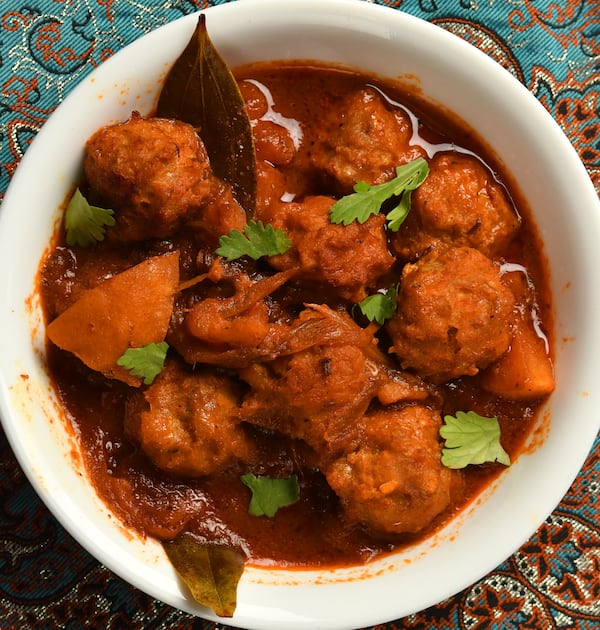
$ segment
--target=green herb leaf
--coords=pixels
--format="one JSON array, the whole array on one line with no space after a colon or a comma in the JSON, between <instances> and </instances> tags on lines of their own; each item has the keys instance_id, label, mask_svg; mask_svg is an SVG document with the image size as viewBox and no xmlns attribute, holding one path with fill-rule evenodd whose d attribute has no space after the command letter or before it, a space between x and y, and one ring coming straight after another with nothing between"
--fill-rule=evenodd
<instances>
[{"instance_id":1,"label":"green herb leaf","mask_svg":"<svg viewBox=\"0 0 600 630\"><path fill-rule=\"evenodd\" d=\"M411 208L412 190L406 190L401 196L400 200L397 206L385 215L388 222L388 227L391 231L396 232L409 214Z\"/></svg>"},{"instance_id":2,"label":"green herb leaf","mask_svg":"<svg viewBox=\"0 0 600 630\"><path fill-rule=\"evenodd\" d=\"M220 178L231 185L236 200L250 215L254 212L256 200L256 162L254 142L250 123L239 87L230 69L213 44L207 32L205 13L200 13L196 28L186 47L174 64L165 81L158 100L156 116L167 118L173 118L189 123L198 129L207 151L213 172Z\"/></svg>"},{"instance_id":3,"label":"green herb leaf","mask_svg":"<svg viewBox=\"0 0 600 630\"><path fill-rule=\"evenodd\" d=\"M202 605L211 608L219 617L233 617L237 603L237 588L244 569L244 555L241 549L231 546L207 544L188 533L184 533L171 540L162 542L163 548L173 566L183 581L188 587L195 601Z\"/></svg>"},{"instance_id":4,"label":"green herb leaf","mask_svg":"<svg viewBox=\"0 0 600 630\"><path fill-rule=\"evenodd\" d=\"M383 292L379 292L369 296L357 304L365 317L370 321L375 321L380 325L395 315L397 309L398 285L393 285Z\"/></svg>"},{"instance_id":5,"label":"green herb leaf","mask_svg":"<svg viewBox=\"0 0 600 630\"><path fill-rule=\"evenodd\" d=\"M144 379L144 384L150 385L163 368L169 346L166 341L159 343L151 343L141 347L133 348L128 348L117 361L118 365L128 370L133 375Z\"/></svg>"},{"instance_id":6,"label":"green herb leaf","mask_svg":"<svg viewBox=\"0 0 600 630\"><path fill-rule=\"evenodd\" d=\"M299 483L296 475L281 479L262 476L256 476L251 473L241 476L242 482L252 490L252 498L249 505L249 513L255 516L266 516L271 518L275 515L279 508L294 504L299 498Z\"/></svg>"},{"instance_id":7,"label":"green herb leaf","mask_svg":"<svg viewBox=\"0 0 600 630\"><path fill-rule=\"evenodd\" d=\"M510 466L510 457L500 444L500 427L497 417L483 417L472 411L466 412L458 412L455 417L447 414L444 418L445 423L438 432L445 441L445 446L442 451L442 464L450 468L459 469L471 464L481 464L487 462L498 462L506 466Z\"/></svg>"},{"instance_id":8,"label":"green herb leaf","mask_svg":"<svg viewBox=\"0 0 600 630\"><path fill-rule=\"evenodd\" d=\"M389 228L396 232L410 211L411 198L410 193L424 182L429 172L428 162L423 158L417 158L411 162L396 168L396 177L387 182L372 186L362 181L358 182L354 187L355 192L340 199L330 208L330 219L332 223L348 225L355 220L363 224L370 216L379 212L384 202L395 196L401 196L398 205L386 215Z\"/></svg>"},{"instance_id":9,"label":"green herb leaf","mask_svg":"<svg viewBox=\"0 0 600 630\"><path fill-rule=\"evenodd\" d=\"M219 237L219 247L215 252L230 261L246 255L256 260L263 256L271 256L287 252L291 245L291 240L283 230L273 228L270 224L265 225L260 221L251 220L243 229L243 233L235 229L230 230L229 234Z\"/></svg>"},{"instance_id":10,"label":"green herb leaf","mask_svg":"<svg viewBox=\"0 0 600 630\"><path fill-rule=\"evenodd\" d=\"M77 188L67 206L65 216L66 240L68 245L78 245L86 247L104 239L106 227L115 225L114 211L90 205L87 200L78 188Z\"/></svg>"}]
</instances>

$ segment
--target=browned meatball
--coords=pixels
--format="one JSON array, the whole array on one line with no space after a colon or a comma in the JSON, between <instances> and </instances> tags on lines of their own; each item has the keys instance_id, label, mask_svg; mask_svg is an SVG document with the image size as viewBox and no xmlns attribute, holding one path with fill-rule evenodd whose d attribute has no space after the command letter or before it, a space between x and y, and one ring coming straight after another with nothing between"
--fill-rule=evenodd
<instances>
[{"instance_id":1,"label":"browned meatball","mask_svg":"<svg viewBox=\"0 0 600 630\"><path fill-rule=\"evenodd\" d=\"M197 477L219 472L241 460L248 461L253 451L253 444L239 423L238 410L239 391L231 379L215 372L186 370L175 361L168 361L154 382L128 406L126 418L126 432L136 441L155 466L169 473L186 477Z\"/></svg>"},{"instance_id":2,"label":"browned meatball","mask_svg":"<svg viewBox=\"0 0 600 630\"><path fill-rule=\"evenodd\" d=\"M419 379L394 369L388 363L387 357L375 345L374 328L362 329L346 314L320 308L315 313L308 308L292 326L288 340L281 339L281 348L296 346L296 351L267 363L253 363L238 373L252 389L242 405L242 416L248 421L306 442L325 460L348 449L360 436L357 421L365 412L376 396L383 405L404 401L423 401L434 395L433 390Z\"/></svg>"},{"instance_id":3,"label":"browned meatball","mask_svg":"<svg viewBox=\"0 0 600 630\"><path fill-rule=\"evenodd\" d=\"M439 383L464 375L473 375L499 357L508 349L511 335L509 321L514 305L513 294L500 281L498 268L492 261L475 249L440 247L431 251L415 264L407 264L403 270L396 314L387 324L395 352L403 368L413 369L419 375Z\"/></svg>"},{"instance_id":4,"label":"browned meatball","mask_svg":"<svg viewBox=\"0 0 600 630\"><path fill-rule=\"evenodd\" d=\"M292 160L296 152L296 148L288 131L285 127L269 120L253 121L252 128L257 159L267 161L276 166L289 164Z\"/></svg>"},{"instance_id":5,"label":"browned meatball","mask_svg":"<svg viewBox=\"0 0 600 630\"><path fill-rule=\"evenodd\" d=\"M356 302L362 300L392 266L394 259L389 251L384 227L385 219L383 215L373 215L363 224L354 222L347 226L330 223L329 211L335 200L326 196L307 197L303 202L294 202L274 204L264 211L260 218L285 231L292 239L292 249L286 254L271 258L270 262L275 268L283 270L297 268L302 279L318 285L326 285L332 288L338 296Z\"/></svg>"},{"instance_id":6,"label":"browned meatball","mask_svg":"<svg viewBox=\"0 0 600 630\"><path fill-rule=\"evenodd\" d=\"M146 119L134 114L127 122L102 128L91 137L86 146L84 169L95 203L115 210L116 225L106 233L109 238L123 242L131 242L171 236L184 222L204 216L202 210L213 194L217 181L212 175L204 145L191 125L179 121L154 118ZM234 227L245 225L245 215L236 203L231 211Z\"/></svg>"},{"instance_id":7,"label":"browned meatball","mask_svg":"<svg viewBox=\"0 0 600 630\"><path fill-rule=\"evenodd\" d=\"M405 260L413 260L431 246L439 241L456 246L467 246L475 248L489 256L498 251L509 242L519 228L520 219L501 185L496 181L490 171L475 157L457 153L443 153L435 156L430 163L430 172L424 183L413 193L411 212L397 233L393 246L395 251Z\"/></svg>"},{"instance_id":8,"label":"browned meatball","mask_svg":"<svg viewBox=\"0 0 600 630\"><path fill-rule=\"evenodd\" d=\"M408 115L402 110L388 107L379 93L370 87L354 93L345 101L340 109L334 108L323 113L323 120L317 140L317 149L313 155L313 166L324 172L336 183L338 191L342 193L350 193L356 181L365 181L370 184L378 184L395 177L395 168L424 155L424 151L420 146L410 145L413 130Z\"/></svg>"},{"instance_id":9,"label":"browned meatball","mask_svg":"<svg viewBox=\"0 0 600 630\"><path fill-rule=\"evenodd\" d=\"M255 212L256 217L270 222L270 218L265 218L271 216L270 207L278 204L286 193L286 178L278 169L268 162L264 161L258 161L256 170L257 182L256 207Z\"/></svg>"},{"instance_id":10,"label":"browned meatball","mask_svg":"<svg viewBox=\"0 0 600 630\"><path fill-rule=\"evenodd\" d=\"M240 91L244 99L249 119L251 124L257 159L261 161L267 161L276 166L289 164L296 153L296 148L300 141L301 133L299 125L296 121L286 118L273 109L273 99L267 87L257 81L251 80L245 80L240 83Z\"/></svg>"},{"instance_id":11,"label":"browned meatball","mask_svg":"<svg viewBox=\"0 0 600 630\"><path fill-rule=\"evenodd\" d=\"M441 465L441 449L438 433L441 422L439 413L421 405L410 405L399 410L387 409L369 414L358 421L361 427L362 439L355 449L332 462L324 471L327 481L339 497L346 515L351 521L363 524L374 532L396 534L417 532L425 528L449 506L455 486L461 483L460 474Z\"/></svg>"},{"instance_id":12,"label":"browned meatball","mask_svg":"<svg viewBox=\"0 0 600 630\"><path fill-rule=\"evenodd\" d=\"M349 345L334 346L316 346L266 365L255 364L240 372L240 376L252 387L252 393L243 404L242 411L248 421L307 442L316 452L325 453L339 451L346 443L357 439L355 418L363 414L376 393L378 382L378 374L372 362L368 360L360 348Z\"/></svg>"}]
</instances>

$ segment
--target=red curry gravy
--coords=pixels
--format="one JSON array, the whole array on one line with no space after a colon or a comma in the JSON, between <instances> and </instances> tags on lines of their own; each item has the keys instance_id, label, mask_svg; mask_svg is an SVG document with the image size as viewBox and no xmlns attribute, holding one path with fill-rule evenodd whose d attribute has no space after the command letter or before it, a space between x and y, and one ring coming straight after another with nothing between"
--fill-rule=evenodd
<instances>
[{"instance_id":1,"label":"red curry gravy","mask_svg":"<svg viewBox=\"0 0 600 630\"><path fill-rule=\"evenodd\" d=\"M337 566L361 563L428 536L454 516L505 468L498 463L470 466L460 472L462 489L449 506L421 531L396 534L374 532L344 517L340 502L321 471L305 455L305 446L289 436L271 433L261 426L248 426L246 430L257 438L262 462L252 470L275 475L298 472L301 490L299 502L279 510L274 518L256 517L248 514L249 490L238 479L248 468L239 462L216 474L198 478L183 478L158 469L123 427L132 387L91 370L73 355L48 342L48 370L78 438L92 485L110 508L129 527L141 534L168 540L184 529L211 541L242 546L251 564L292 567ZM276 166L285 178L288 193L298 196L335 194L324 178L315 174L314 153L322 149L312 130L321 126L324 112L339 107L348 94L375 85L389 108L398 107L417 125L413 132L434 157L436 147L464 151L482 161L507 193L520 218L520 227L512 239L492 256L497 265L509 262L523 267L536 294L526 308L534 308L536 321L548 337L551 326L551 307L547 269L535 226L507 171L481 139L446 112L426 104L416 91L344 70L297 64L268 64L239 68L236 73L252 119L253 109L264 111L258 92L271 94L277 125L293 124L286 133L300 129L303 137L289 162ZM198 274L198 241L183 229L166 238L123 244L109 240L89 248L68 247L61 232L40 270L39 284L48 322L56 316L67 285L80 268L101 280L137 263L149 254L180 250L182 277ZM514 461L531 429L545 396L511 400L483 389L479 374L436 383L442 402L442 415L468 409L500 420L502 444ZM309 300L351 310L351 301L333 295L328 287L312 287ZM201 285L192 290L196 301L206 296L228 296L227 290ZM283 302L298 300L296 288L291 298L284 287L277 294ZM243 272L256 273L257 264L241 262ZM387 352L392 342L382 333L380 342ZM259 153L266 136L256 141ZM396 278L403 263L395 263ZM300 300L307 297L302 288Z\"/></svg>"}]
</instances>

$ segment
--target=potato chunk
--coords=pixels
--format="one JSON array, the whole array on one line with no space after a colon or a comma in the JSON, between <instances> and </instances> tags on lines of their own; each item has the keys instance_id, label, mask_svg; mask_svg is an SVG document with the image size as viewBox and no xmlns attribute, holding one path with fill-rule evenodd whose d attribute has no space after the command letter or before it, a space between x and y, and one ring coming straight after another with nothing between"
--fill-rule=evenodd
<instances>
[{"instance_id":1,"label":"potato chunk","mask_svg":"<svg viewBox=\"0 0 600 630\"><path fill-rule=\"evenodd\" d=\"M541 398L548 395L554 391L555 383L552 362L546 350L544 340L535 331L530 322L521 317L517 317L513 325L512 339L508 351L482 374L481 383L487 391L511 400L523 400Z\"/></svg>"},{"instance_id":2,"label":"potato chunk","mask_svg":"<svg viewBox=\"0 0 600 630\"><path fill-rule=\"evenodd\" d=\"M48 325L47 334L50 340L59 347L74 354L89 367L106 375L136 386L141 385L141 380L116 364L117 359L130 347L139 347L152 343L158 343L164 340L171 316L174 296L179 278L179 256L178 251L164 255L153 257L107 280L98 286L83 293L75 303Z\"/></svg>"}]
</instances>

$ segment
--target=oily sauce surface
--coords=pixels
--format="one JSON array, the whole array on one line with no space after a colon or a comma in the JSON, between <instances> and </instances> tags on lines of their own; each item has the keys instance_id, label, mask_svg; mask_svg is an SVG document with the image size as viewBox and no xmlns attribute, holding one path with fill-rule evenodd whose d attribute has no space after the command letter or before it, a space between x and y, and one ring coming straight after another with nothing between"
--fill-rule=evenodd
<instances>
[{"instance_id":1,"label":"oily sauce surface","mask_svg":"<svg viewBox=\"0 0 600 630\"><path fill-rule=\"evenodd\" d=\"M127 526L143 534L169 540L185 529L207 540L242 546L250 563L269 566L333 566L360 563L426 536L455 515L504 469L500 464L473 465L455 475L461 479L449 505L422 530L396 533L376 531L348 517L339 498L328 483L312 447L294 435L272 430L274 420L245 423L242 430L259 452L252 455L251 468L254 473L280 476L298 473L301 490L299 502L280 510L273 519L248 514L249 491L238 479L248 468L248 462L235 462L217 474L187 477L157 468L127 429L125 419L132 404L132 387L91 370L73 355L48 342L48 369L81 443L90 479L99 494ZM315 165L326 159L323 136L335 133L335 117L323 114L342 109L349 95L375 84L387 107L395 107L417 126L414 130L427 158L457 149L476 156L502 184L522 219L516 235L490 257L499 265L506 262L523 267L536 294L521 306L530 310L533 306L548 340L551 328L551 307L546 266L535 227L509 177L487 146L452 118L424 104L418 94L350 72L307 65L265 64L238 69L237 75L252 120L270 121L268 125L255 124L258 157L283 176L286 199L303 199L308 196L339 195L338 186ZM179 250L182 281L209 269L214 242L200 239L192 230L181 229L168 237L148 239L135 243L104 242L90 248L68 247L60 234L55 247L40 270L40 287L48 322L54 319L78 290L78 282L87 288L126 269L153 255ZM480 375L451 378L434 386L442 415L468 409L500 420L503 446L513 458L517 456L545 397L512 401L481 388ZM289 321L308 300L351 312L352 299L316 282L284 285L269 298L270 318ZM180 323L188 309L206 298L227 299L235 291L230 284L202 284L187 290L184 297L177 297L173 321ZM238 262L237 272L260 279L272 272L264 263ZM374 287L384 287L391 276L397 280L405 261L396 261ZM249 382L229 367L217 366L215 371L235 374L243 398ZM393 342L382 328L377 337L387 355ZM289 147L290 158L280 159L282 143ZM372 401L368 413L381 407L380 401ZM267 406L270 394L262 392Z\"/></svg>"}]
</instances>

